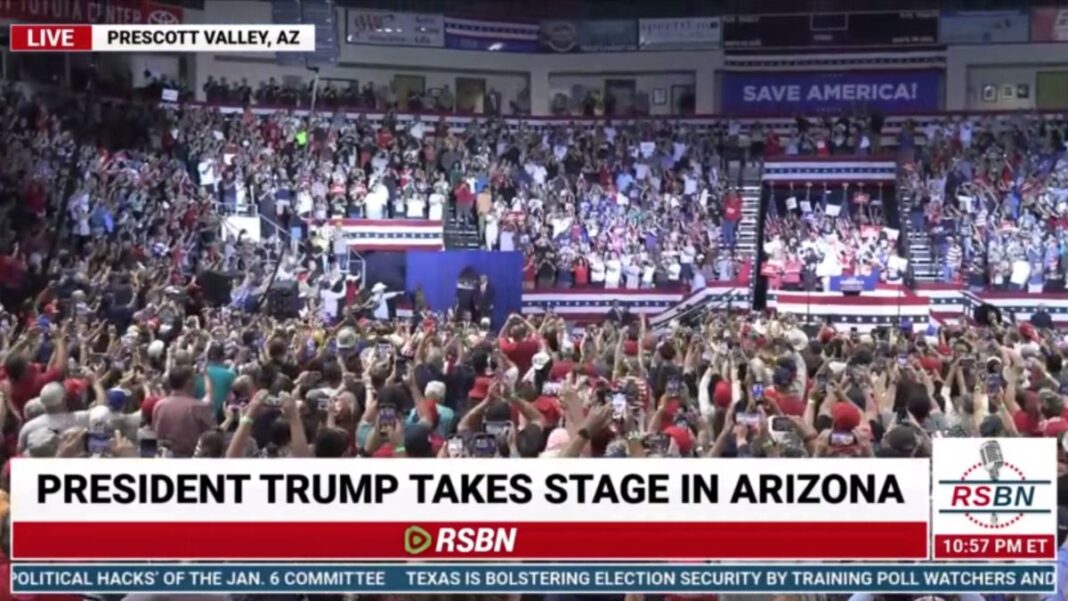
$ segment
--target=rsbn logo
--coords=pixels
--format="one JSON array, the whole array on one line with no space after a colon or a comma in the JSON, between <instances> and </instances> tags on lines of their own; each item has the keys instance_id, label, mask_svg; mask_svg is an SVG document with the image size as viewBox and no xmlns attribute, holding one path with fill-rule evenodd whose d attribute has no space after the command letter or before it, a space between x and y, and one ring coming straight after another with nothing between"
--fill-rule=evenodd
<instances>
[{"instance_id":1,"label":"rsbn logo","mask_svg":"<svg viewBox=\"0 0 1068 601\"><path fill-rule=\"evenodd\" d=\"M487 527L470 527L458 528L441 526L436 528L436 535L416 524L405 529L403 543L405 552L409 555L420 555L433 547L435 553L479 554L484 553L512 553L515 549L517 528Z\"/></svg>"},{"instance_id":2,"label":"rsbn logo","mask_svg":"<svg viewBox=\"0 0 1068 601\"><path fill-rule=\"evenodd\" d=\"M940 480L939 484L953 486L950 508L938 510L944 514L963 514L971 522L984 528L993 529L1007 528L1015 524L1026 514L1049 514L1051 510L1034 508L1038 486L1050 486L1052 482L1044 480L1029 480L1018 466L1005 460L999 442L991 439L980 446L980 461L966 469L959 480Z\"/></svg>"}]
</instances>

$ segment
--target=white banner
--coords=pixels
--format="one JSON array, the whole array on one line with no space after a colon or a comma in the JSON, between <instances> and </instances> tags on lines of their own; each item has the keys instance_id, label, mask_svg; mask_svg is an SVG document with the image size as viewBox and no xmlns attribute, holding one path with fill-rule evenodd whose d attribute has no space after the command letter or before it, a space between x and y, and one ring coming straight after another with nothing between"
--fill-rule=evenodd
<instances>
[{"instance_id":1,"label":"white banner","mask_svg":"<svg viewBox=\"0 0 1068 601\"><path fill-rule=\"evenodd\" d=\"M386 45L444 47L444 19L442 15L357 9L346 10L346 41L351 44Z\"/></svg>"},{"instance_id":2,"label":"white banner","mask_svg":"<svg viewBox=\"0 0 1068 601\"><path fill-rule=\"evenodd\" d=\"M393 460L354 462L350 460L188 460L146 461L141 459L77 460L58 461L25 459L12 463L12 518L14 522L274 522L404 522L426 514L432 505L434 520L505 522L521 519L528 522L698 522L928 522L929 466L927 459L823 459L816 461L753 459L709 460L648 459L638 462L586 462L552 458L527 463L484 459L456 461Z\"/></svg>"},{"instance_id":3,"label":"white banner","mask_svg":"<svg viewBox=\"0 0 1068 601\"><path fill-rule=\"evenodd\" d=\"M1041 438L935 438L933 442L933 474L932 509L935 559L986 561L1013 559L1054 559L1056 555L1056 535L1058 522L1057 467L1055 460L1058 450L1057 439L1048 436ZM1049 422L1053 425L1062 418L1057 417ZM1028 437L1033 432L1020 432Z\"/></svg>"},{"instance_id":4,"label":"white banner","mask_svg":"<svg viewBox=\"0 0 1068 601\"><path fill-rule=\"evenodd\" d=\"M639 50L661 50L714 48L720 46L722 36L721 21L716 17L703 17L699 18L675 18L639 19Z\"/></svg>"}]
</instances>

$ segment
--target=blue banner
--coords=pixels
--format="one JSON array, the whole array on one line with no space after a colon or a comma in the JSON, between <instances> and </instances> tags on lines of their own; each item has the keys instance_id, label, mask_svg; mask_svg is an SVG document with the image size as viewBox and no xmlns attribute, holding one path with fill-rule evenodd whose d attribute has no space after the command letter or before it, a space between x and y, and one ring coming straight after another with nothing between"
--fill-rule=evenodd
<instances>
[{"instance_id":1,"label":"blue banner","mask_svg":"<svg viewBox=\"0 0 1068 601\"><path fill-rule=\"evenodd\" d=\"M445 46L453 49L535 53L540 51L539 44L539 26L535 24L460 19L447 17L444 21L445 31Z\"/></svg>"},{"instance_id":2,"label":"blue banner","mask_svg":"<svg viewBox=\"0 0 1068 601\"><path fill-rule=\"evenodd\" d=\"M256 594L367 593L388 594L567 593L623 594L630 593L828 593L837 594L874 593L950 594L971 593L1053 593L1056 582L1056 564L1042 564L738 564L647 565L635 564L402 564L126 564L15 564L11 566L11 591L16 594L53 593L85 593L108 594L141 593Z\"/></svg>"},{"instance_id":3,"label":"blue banner","mask_svg":"<svg viewBox=\"0 0 1068 601\"><path fill-rule=\"evenodd\" d=\"M872 291L875 290L880 279L880 274L877 269L867 276L854 275L844 276L833 276L829 278L829 291L852 292Z\"/></svg>"},{"instance_id":4,"label":"blue banner","mask_svg":"<svg viewBox=\"0 0 1068 601\"><path fill-rule=\"evenodd\" d=\"M758 73L724 72L721 79L721 111L734 116L780 115L824 113L835 113L860 107L885 113L920 113L940 110L942 102L942 72L938 70L886 71L871 72L855 71L833 72L774 72Z\"/></svg>"}]
</instances>

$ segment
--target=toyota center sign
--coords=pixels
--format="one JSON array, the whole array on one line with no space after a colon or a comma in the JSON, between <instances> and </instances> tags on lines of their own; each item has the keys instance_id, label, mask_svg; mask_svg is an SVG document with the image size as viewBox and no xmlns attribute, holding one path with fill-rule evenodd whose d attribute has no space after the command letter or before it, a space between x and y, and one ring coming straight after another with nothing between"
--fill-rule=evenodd
<instances>
[{"instance_id":1,"label":"toyota center sign","mask_svg":"<svg viewBox=\"0 0 1068 601\"><path fill-rule=\"evenodd\" d=\"M181 8L144 0L0 0L0 18L39 23L92 23L121 25L126 24L153 24L158 25L179 24L183 23L183 12Z\"/></svg>"}]
</instances>

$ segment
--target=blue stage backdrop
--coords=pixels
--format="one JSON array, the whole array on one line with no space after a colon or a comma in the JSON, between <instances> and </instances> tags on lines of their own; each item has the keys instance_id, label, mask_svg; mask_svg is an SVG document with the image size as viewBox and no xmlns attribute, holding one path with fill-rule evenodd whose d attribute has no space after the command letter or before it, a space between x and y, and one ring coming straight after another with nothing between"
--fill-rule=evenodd
<instances>
[{"instance_id":1,"label":"blue stage backdrop","mask_svg":"<svg viewBox=\"0 0 1068 601\"><path fill-rule=\"evenodd\" d=\"M406 289L413 292L418 285L422 285L429 306L436 311L450 309L455 303L457 281L462 271L469 267L478 273L487 275L494 292L493 328L502 326L510 313L522 311L522 280L523 258L520 252L452 251L407 251Z\"/></svg>"},{"instance_id":2,"label":"blue stage backdrop","mask_svg":"<svg viewBox=\"0 0 1068 601\"><path fill-rule=\"evenodd\" d=\"M365 264L367 281L362 284L369 289L377 283L383 283L389 291L397 291L408 290L406 272L407 260L405 251L370 251L362 253ZM358 265L354 263L351 267L354 272L358 273Z\"/></svg>"}]
</instances>

